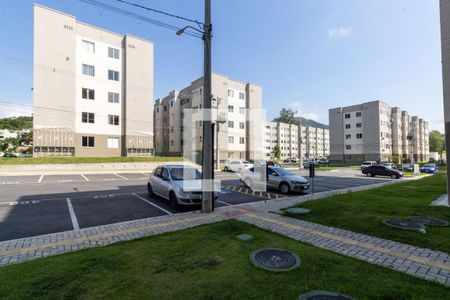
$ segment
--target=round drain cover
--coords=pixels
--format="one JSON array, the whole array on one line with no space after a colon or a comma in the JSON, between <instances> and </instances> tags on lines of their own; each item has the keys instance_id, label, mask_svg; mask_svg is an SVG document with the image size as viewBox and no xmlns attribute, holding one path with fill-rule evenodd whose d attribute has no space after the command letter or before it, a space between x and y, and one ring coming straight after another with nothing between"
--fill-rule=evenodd
<instances>
[{"instance_id":1,"label":"round drain cover","mask_svg":"<svg viewBox=\"0 0 450 300\"><path fill-rule=\"evenodd\" d=\"M435 226L442 227L449 226L449 224L447 221L436 218L424 216L412 216L407 218L410 221L419 224L431 226Z\"/></svg>"},{"instance_id":2,"label":"round drain cover","mask_svg":"<svg viewBox=\"0 0 450 300\"><path fill-rule=\"evenodd\" d=\"M298 300L351 300L354 299L350 297L345 295L333 292L327 291L310 291L299 296Z\"/></svg>"},{"instance_id":3,"label":"round drain cover","mask_svg":"<svg viewBox=\"0 0 450 300\"><path fill-rule=\"evenodd\" d=\"M310 212L310 209L295 207L291 207L293 208L289 208L286 210L288 213L295 214L305 214Z\"/></svg>"},{"instance_id":4,"label":"round drain cover","mask_svg":"<svg viewBox=\"0 0 450 300\"><path fill-rule=\"evenodd\" d=\"M274 271L288 271L298 267L300 264L300 258L292 252L283 249L271 248L265 248L254 251L252 254L251 252L250 258L253 263L257 266L267 270Z\"/></svg>"},{"instance_id":5,"label":"round drain cover","mask_svg":"<svg viewBox=\"0 0 450 300\"><path fill-rule=\"evenodd\" d=\"M408 220L394 219L387 219L389 220L384 220L383 223L389 226L400 229L409 230L418 230L425 229L424 225L418 224Z\"/></svg>"}]
</instances>

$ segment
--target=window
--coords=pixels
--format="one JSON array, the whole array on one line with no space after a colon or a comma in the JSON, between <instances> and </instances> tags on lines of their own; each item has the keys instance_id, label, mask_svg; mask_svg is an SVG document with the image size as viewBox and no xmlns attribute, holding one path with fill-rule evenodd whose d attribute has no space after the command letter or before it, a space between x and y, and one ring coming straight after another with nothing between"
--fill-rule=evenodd
<instances>
[{"instance_id":1,"label":"window","mask_svg":"<svg viewBox=\"0 0 450 300\"><path fill-rule=\"evenodd\" d=\"M82 136L82 147L94 147L95 145L95 138L92 136Z\"/></svg>"},{"instance_id":2,"label":"window","mask_svg":"<svg viewBox=\"0 0 450 300\"><path fill-rule=\"evenodd\" d=\"M346 124L345 127L345 129L350 129L351 127L351 125L350 124Z\"/></svg>"},{"instance_id":3,"label":"window","mask_svg":"<svg viewBox=\"0 0 450 300\"><path fill-rule=\"evenodd\" d=\"M351 150L351 145L346 145L346 150Z\"/></svg>"},{"instance_id":4,"label":"window","mask_svg":"<svg viewBox=\"0 0 450 300\"><path fill-rule=\"evenodd\" d=\"M82 67L82 74L84 75L91 76L95 76L95 67L91 65L89 65L83 64Z\"/></svg>"},{"instance_id":5,"label":"window","mask_svg":"<svg viewBox=\"0 0 450 300\"><path fill-rule=\"evenodd\" d=\"M119 148L119 138L108 138L107 141L107 148L111 148L115 149Z\"/></svg>"},{"instance_id":6,"label":"window","mask_svg":"<svg viewBox=\"0 0 450 300\"><path fill-rule=\"evenodd\" d=\"M345 138L347 139L351 139L351 135L349 134L347 134Z\"/></svg>"},{"instance_id":7,"label":"window","mask_svg":"<svg viewBox=\"0 0 450 300\"><path fill-rule=\"evenodd\" d=\"M228 121L228 128L234 128L234 121Z\"/></svg>"},{"instance_id":8,"label":"window","mask_svg":"<svg viewBox=\"0 0 450 300\"><path fill-rule=\"evenodd\" d=\"M119 93L109 92L108 93L108 102L113 103L119 103L120 99L119 101ZM159 110L157 107L157 112L159 112Z\"/></svg>"},{"instance_id":9,"label":"window","mask_svg":"<svg viewBox=\"0 0 450 300\"><path fill-rule=\"evenodd\" d=\"M239 143L242 144L246 143L245 142L245 138L244 137L240 137L239 139Z\"/></svg>"},{"instance_id":10,"label":"window","mask_svg":"<svg viewBox=\"0 0 450 300\"><path fill-rule=\"evenodd\" d=\"M173 107L173 101L170 101L170 107Z\"/></svg>"},{"instance_id":11,"label":"window","mask_svg":"<svg viewBox=\"0 0 450 300\"><path fill-rule=\"evenodd\" d=\"M112 58L119 59L119 49L114 48L110 47L108 47L108 57Z\"/></svg>"},{"instance_id":12,"label":"window","mask_svg":"<svg viewBox=\"0 0 450 300\"><path fill-rule=\"evenodd\" d=\"M234 143L234 137L232 136L228 136L228 142L232 144Z\"/></svg>"},{"instance_id":13,"label":"window","mask_svg":"<svg viewBox=\"0 0 450 300\"><path fill-rule=\"evenodd\" d=\"M362 115L362 113L360 112L356 112L356 117L361 117Z\"/></svg>"},{"instance_id":14,"label":"window","mask_svg":"<svg viewBox=\"0 0 450 300\"><path fill-rule=\"evenodd\" d=\"M85 40L82 40L83 49L87 52L94 53L95 53L95 43Z\"/></svg>"},{"instance_id":15,"label":"window","mask_svg":"<svg viewBox=\"0 0 450 300\"><path fill-rule=\"evenodd\" d=\"M119 81L119 73L118 71L108 70L108 79L111 80L115 81Z\"/></svg>"},{"instance_id":16,"label":"window","mask_svg":"<svg viewBox=\"0 0 450 300\"><path fill-rule=\"evenodd\" d=\"M82 123L93 123L91 124L95 123L95 114L93 113L86 112L82 112Z\"/></svg>"},{"instance_id":17,"label":"window","mask_svg":"<svg viewBox=\"0 0 450 300\"><path fill-rule=\"evenodd\" d=\"M349 114L345 114L345 119L350 119L350 114L348 113Z\"/></svg>"},{"instance_id":18,"label":"window","mask_svg":"<svg viewBox=\"0 0 450 300\"><path fill-rule=\"evenodd\" d=\"M362 139L362 133L357 133L356 136L357 139Z\"/></svg>"},{"instance_id":19,"label":"window","mask_svg":"<svg viewBox=\"0 0 450 300\"><path fill-rule=\"evenodd\" d=\"M362 128L362 123L356 123L356 128Z\"/></svg>"},{"instance_id":20,"label":"window","mask_svg":"<svg viewBox=\"0 0 450 300\"><path fill-rule=\"evenodd\" d=\"M234 91L232 90L228 90L228 97L234 97Z\"/></svg>"},{"instance_id":21,"label":"window","mask_svg":"<svg viewBox=\"0 0 450 300\"><path fill-rule=\"evenodd\" d=\"M82 97L83 99L87 99L94 100L95 98L95 90L86 88L82 88Z\"/></svg>"},{"instance_id":22,"label":"window","mask_svg":"<svg viewBox=\"0 0 450 300\"><path fill-rule=\"evenodd\" d=\"M239 92L239 99L244 100L245 100L245 93L241 92Z\"/></svg>"},{"instance_id":23,"label":"window","mask_svg":"<svg viewBox=\"0 0 450 300\"><path fill-rule=\"evenodd\" d=\"M240 107L239 110L240 115L241 114L245 114L245 107Z\"/></svg>"},{"instance_id":24,"label":"window","mask_svg":"<svg viewBox=\"0 0 450 300\"><path fill-rule=\"evenodd\" d=\"M119 116L115 115L108 115L108 124L111 125L119 125Z\"/></svg>"},{"instance_id":25,"label":"window","mask_svg":"<svg viewBox=\"0 0 450 300\"><path fill-rule=\"evenodd\" d=\"M228 105L228 112L233 113L234 111L234 106L230 105Z\"/></svg>"},{"instance_id":26,"label":"window","mask_svg":"<svg viewBox=\"0 0 450 300\"><path fill-rule=\"evenodd\" d=\"M239 124L239 128L241 129L245 129L245 123L244 122L240 122Z\"/></svg>"}]
</instances>

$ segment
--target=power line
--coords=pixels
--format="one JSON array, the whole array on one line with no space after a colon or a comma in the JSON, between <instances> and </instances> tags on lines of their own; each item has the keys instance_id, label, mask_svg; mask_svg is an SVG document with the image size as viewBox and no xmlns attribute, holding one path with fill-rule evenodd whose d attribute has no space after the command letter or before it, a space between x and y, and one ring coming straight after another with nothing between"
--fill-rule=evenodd
<instances>
[{"instance_id":1,"label":"power line","mask_svg":"<svg viewBox=\"0 0 450 300\"><path fill-rule=\"evenodd\" d=\"M204 26L204 23L200 22L200 21L187 18L175 15L162 11L158 10L148 7L134 3L128 1L122 0L116 0L119 2L123 3L140 8L158 13L175 18L183 20L194 23L198 25Z\"/></svg>"},{"instance_id":2,"label":"power line","mask_svg":"<svg viewBox=\"0 0 450 300\"><path fill-rule=\"evenodd\" d=\"M98 7L118 13L124 15L143 21L160 27L176 31L179 31L181 28L173 25L156 20L125 10L109 5L99 1L93 0L77 0L86 4L87 4ZM198 38L202 38L202 35L191 32L186 32L184 33Z\"/></svg>"}]
</instances>

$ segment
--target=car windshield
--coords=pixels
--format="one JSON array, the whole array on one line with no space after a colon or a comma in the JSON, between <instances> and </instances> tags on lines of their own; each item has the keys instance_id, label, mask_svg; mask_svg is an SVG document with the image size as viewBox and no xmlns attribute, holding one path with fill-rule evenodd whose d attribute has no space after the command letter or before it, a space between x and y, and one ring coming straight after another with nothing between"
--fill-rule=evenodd
<instances>
[{"instance_id":1,"label":"car windshield","mask_svg":"<svg viewBox=\"0 0 450 300\"><path fill-rule=\"evenodd\" d=\"M369 162L364 162L361 164L366 165L371 165L371 163Z\"/></svg>"},{"instance_id":2,"label":"car windshield","mask_svg":"<svg viewBox=\"0 0 450 300\"><path fill-rule=\"evenodd\" d=\"M171 168L170 173L172 180L178 181L183 180L190 180L201 179L202 177L202 173L197 170L193 168Z\"/></svg>"},{"instance_id":3,"label":"car windshield","mask_svg":"<svg viewBox=\"0 0 450 300\"><path fill-rule=\"evenodd\" d=\"M274 170L280 174L282 176L287 176L294 175L293 173L282 168L274 168Z\"/></svg>"}]
</instances>

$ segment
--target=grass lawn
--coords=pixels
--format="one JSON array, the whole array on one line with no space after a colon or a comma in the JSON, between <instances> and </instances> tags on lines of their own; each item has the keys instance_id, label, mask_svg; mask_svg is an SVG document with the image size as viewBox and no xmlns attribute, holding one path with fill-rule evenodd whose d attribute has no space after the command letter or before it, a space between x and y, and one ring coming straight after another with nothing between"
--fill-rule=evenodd
<instances>
[{"instance_id":1,"label":"grass lawn","mask_svg":"<svg viewBox=\"0 0 450 300\"><path fill-rule=\"evenodd\" d=\"M310 213L299 218L309 221L346 229L357 232L427 248L444 251L450 254L450 227L427 227L426 234L415 231L408 231L391 228L381 222L385 219L396 218L405 218L409 216L430 216L450 221L450 208L430 206L428 205L439 196L446 193L446 173L442 172L435 175L413 181L396 184L365 191L352 192L315 201L307 202L299 206L311 209Z\"/></svg>"},{"instance_id":2,"label":"grass lawn","mask_svg":"<svg viewBox=\"0 0 450 300\"><path fill-rule=\"evenodd\" d=\"M156 162L181 161L184 159L181 157L164 157L157 156L153 157L47 157L25 158L0 158L0 165L9 165L44 164L69 164L92 163L111 163L134 162Z\"/></svg>"},{"instance_id":3,"label":"grass lawn","mask_svg":"<svg viewBox=\"0 0 450 300\"><path fill-rule=\"evenodd\" d=\"M117 244L105 247L86 250L0 268L0 299L296 299L301 293L314 289L332 290L347 294L358 299L445 299L450 295L450 288L431 282L416 278L385 268L373 265L301 243L238 221L228 221L177 232ZM299 268L288 272L274 273L255 267L249 260L249 254L256 249L269 246L288 249L299 255L302 261ZM234 236L243 232L254 234L254 240L247 242L238 241Z\"/></svg>"}]
</instances>

